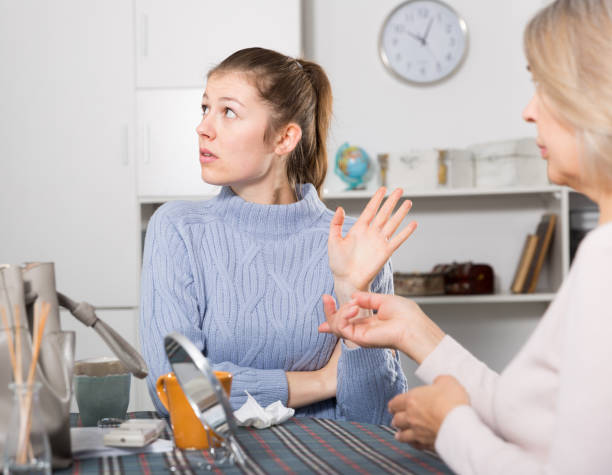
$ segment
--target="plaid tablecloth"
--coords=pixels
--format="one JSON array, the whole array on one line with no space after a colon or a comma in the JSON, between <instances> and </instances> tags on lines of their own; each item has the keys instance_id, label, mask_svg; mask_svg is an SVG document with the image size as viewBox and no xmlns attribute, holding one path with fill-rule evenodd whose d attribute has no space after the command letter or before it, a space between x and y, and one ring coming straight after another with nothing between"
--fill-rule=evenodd
<instances>
[{"instance_id":1,"label":"plaid tablecloth","mask_svg":"<svg viewBox=\"0 0 612 475\"><path fill-rule=\"evenodd\" d=\"M432 454L416 450L409 445L397 442L393 436L394 430L387 426L353 422L342 422L326 419L294 418L283 424L266 429L239 428L237 436L247 455L247 473L260 474L292 473L355 474L433 474L452 473L444 463ZM187 474L212 472L216 473L241 474L245 472L236 466L220 469L211 465L212 460L206 451L184 451L175 449L165 453L151 453L117 457L104 457L75 461L71 469L53 472L57 474L71 473L76 474L102 473L106 474L125 473L168 473ZM130 417L145 418L158 417L156 413L146 412L129 413ZM72 424L77 427L80 423L77 415L72 415ZM161 436L169 438L169 433Z\"/></svg>"}]
</instances>

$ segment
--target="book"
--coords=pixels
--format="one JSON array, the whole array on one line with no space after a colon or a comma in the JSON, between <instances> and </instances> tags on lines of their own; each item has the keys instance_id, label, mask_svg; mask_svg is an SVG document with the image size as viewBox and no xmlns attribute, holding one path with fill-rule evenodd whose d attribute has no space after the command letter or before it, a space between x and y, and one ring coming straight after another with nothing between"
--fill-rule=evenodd
<instances>
[{"instance_id":1,"label":"book","mask_svg":"<svg viewBox=\"0 0 612 475\"><path fill-rule=\"evenodd\" d=\"M524 288L528 272L535 253L538 240L538 236L534 234L528 234L526 237L522 252L511 287L512 293L522 293Z\"/></svg>"},{"instance_id":2,"label":"book","mask_svg":"<svg viewBox=\"0 0 612 475\"><path fill-rule=\"evenodd\" d=\"M538 280L542 267L551 244L557 219L557 215L553 213L543 215L537 227L536 232L538 239L534 256L530 264L523 290L524 293L533 293L536 289Z\"/></svg>"}]
</instances>

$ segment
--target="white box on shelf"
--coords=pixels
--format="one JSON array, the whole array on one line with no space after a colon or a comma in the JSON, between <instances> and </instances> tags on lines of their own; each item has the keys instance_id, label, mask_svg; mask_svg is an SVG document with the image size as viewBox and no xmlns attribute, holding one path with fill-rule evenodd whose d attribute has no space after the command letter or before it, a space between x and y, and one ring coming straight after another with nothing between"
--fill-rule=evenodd
<instances>
[{"instance_id":1,"label":"white box on shelf","mask_svg":"<svg viewBox=\"0 0 612 475\"><path fill-rule=\"evenodd\" d=\"M508 187L519 185L517 165L515 158L516 150L516 141L508 141L494 142L479 144L468 147L474 154L475 186L480 187Z\"/></svg>"},{"instance_id":2,"label":"white box on shelf","mask_svg":"<svg viewBox=\"0 0 612 475\"><path fill-rule=\"evenodd\" d=\"M445 158L445 163L448 168L448 172L447 185L453 188L470 188L474 186L474 163L473 154L471 151L464 149L449 149L445 150L442 150Z\"/></svg>"},{"instance_id":3,"label":"white box on shelf","mask_svg":"<svg viewBox=\"0 0 612 475\"><path fill-rule=\"evenodd\" d=\"M415 150L410 152L390 154L389 161L389 166L387 174L387 181L389 190L400 186L406 191L414 190L433 189L438 188L439 156L439 152L435 149L425 149L423 150Z\"/></svg>"}]
</instances>

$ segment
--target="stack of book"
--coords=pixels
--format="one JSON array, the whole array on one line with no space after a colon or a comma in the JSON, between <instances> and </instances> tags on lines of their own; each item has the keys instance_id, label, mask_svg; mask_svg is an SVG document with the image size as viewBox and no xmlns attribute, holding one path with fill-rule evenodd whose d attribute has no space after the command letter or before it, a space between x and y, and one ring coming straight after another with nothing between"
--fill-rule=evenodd
<instances>
[{"instance_id":1,"label":"stack of book","mask_svg":"<svg viewBox=\"0 0 612 475\"><path fill-rule=\"evenodd\" d=\"M527 235L521 256L519 261L511 288L512 293L533 293L536 289L539 276L547 254L550 248L558 215L551 213L542 216L535 233Z\"/></svg>"}]
</instances>

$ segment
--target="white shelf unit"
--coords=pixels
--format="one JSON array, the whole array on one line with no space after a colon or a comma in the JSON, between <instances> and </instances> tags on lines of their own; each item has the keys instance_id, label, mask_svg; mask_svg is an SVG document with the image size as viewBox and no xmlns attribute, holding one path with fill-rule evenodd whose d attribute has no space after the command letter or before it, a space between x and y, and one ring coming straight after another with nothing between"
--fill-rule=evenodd
<instances>
[{"instance_id":1,"label":"white shelf unit","mask_svg":"<svg viewBox=\"0 0 612 475\"><path fill-rule=\"evenodd\" d=\"M392 259L394 271L405 272L429 272L435 264L472 261L491 265L495 273L495 294L489 295L416 297L418 304L489 304L532 303L540 305L551 301L569 269L569 189L557 186L541 187L440 189L405 192L404 197L413 200L413 208L406 222L415 219L418 223L417 231L396 252ZM527 233L534 233L542 215L550 212L558 214L558 220L553 241L534 294L510 294L510 288ZM324 193L324 200L331 209L342 206L349 215L358 216L372 194L372 191L345 191L333 193Z\"/></svg>"}]
</instances>

